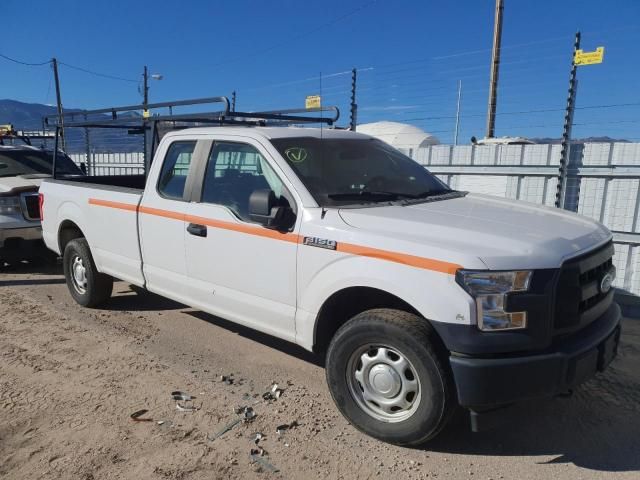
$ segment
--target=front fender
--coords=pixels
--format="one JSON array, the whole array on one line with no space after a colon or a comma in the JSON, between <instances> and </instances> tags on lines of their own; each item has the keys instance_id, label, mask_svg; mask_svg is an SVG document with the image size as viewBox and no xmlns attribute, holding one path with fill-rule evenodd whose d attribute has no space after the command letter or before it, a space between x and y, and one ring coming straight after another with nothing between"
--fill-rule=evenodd
<instances>
[{"instance_id":1,"label":"front fender","mask_svg":"<svg viewBox=\"0 0 640 480\"><path fill-rule=\"evenodd\" d=\"M298 311L296 318L296 328L298 343L308 348L313 345L316 319L322 306L333 294L350 287L369 287L381 290L400 298L429 320L449 323L470 324L475 310L472 300L455 281L454 275L409 266L373 258L363 257L335 252L324 252L320 249L311 249L306 258L298 264L305 266L298 273L299 284ZM329 262L322 263L317 257L323 257L327 260L326 254L335 256Z\"/></svg>"}]
</instances>

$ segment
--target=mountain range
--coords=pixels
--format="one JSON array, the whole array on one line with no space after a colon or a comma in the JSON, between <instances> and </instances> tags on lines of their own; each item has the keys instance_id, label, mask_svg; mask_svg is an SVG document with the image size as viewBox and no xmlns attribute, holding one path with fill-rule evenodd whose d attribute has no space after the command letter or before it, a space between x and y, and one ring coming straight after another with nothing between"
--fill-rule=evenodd
<instances>
[{"instance_id":1,"label":"mountain range","mask_svg":"<svg viewBox=\"0 0 640 480\"><path fill-rule=\"evenodd\" d=\"M67 153L85 153L88 145L91 150L98 153L119 152L133 152L142 151L143 140L141 135L130 135L126 129L103 129L94 128L89 131L89 143L86 138L86 130L82 128L67 128L65 132ZM57 106L34 103L26 103L8 99L0 99L0 125L12 124L17 131L43 131L43 117L57 114ZM80 113L84 110L64 108L64 113ZM130 112L129 116L138 118L141 116L136 112ZM100 119L109 119L109 115L99 115ZM51 149L54 145L44 144Z\"/></svg>"}]
</instances>

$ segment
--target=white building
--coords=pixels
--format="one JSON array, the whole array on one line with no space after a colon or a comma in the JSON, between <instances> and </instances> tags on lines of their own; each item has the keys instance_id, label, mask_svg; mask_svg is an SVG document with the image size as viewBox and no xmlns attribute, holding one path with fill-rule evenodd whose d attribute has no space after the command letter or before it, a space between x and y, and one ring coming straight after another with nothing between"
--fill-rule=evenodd
<instances>
[{"instance_id":1,"label":"white building","mask_svg":"<svg viewBox=\"0 0 640 480\"><path fill-rule=\"evenodd\" d=\"M440 144L439 140L434 136L415 126L403 123L386 121L377 122L357 125L356 130L358 132L370 135L383 141L398 149L402 150L409 153L419 148Z\"/></svg>"}]
</instances>

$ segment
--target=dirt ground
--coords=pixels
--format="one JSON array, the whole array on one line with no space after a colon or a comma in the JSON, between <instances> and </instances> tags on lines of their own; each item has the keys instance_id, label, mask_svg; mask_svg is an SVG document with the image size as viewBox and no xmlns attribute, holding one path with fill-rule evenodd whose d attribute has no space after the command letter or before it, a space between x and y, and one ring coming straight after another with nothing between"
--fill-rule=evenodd
<instances>
[{"instance_id":1,"label":"dirt ground","mask_svg":"<svg viewBox=\"0 0 640 480\"><path fill-rule=\"evenodd\" d=\"M584 385L572 397L536 401L523 406L521 415L501 428L485 433L471 433L462 411L440 437L422 449L397 448L368 438L351 427L334 407L326 387L321 362L299 348L117 282L114 297L102 310L84 310L72 301L58 268L42 273L24 266L0 270L0 477L11 479L210 479L413 478L540 479L640 478L640 320L625 319L620 353L607 372ZM251 423L241 423L215 440L210 439L238 417L233 408L252 404L257 417ZM177 389L195 395L195 412L179 412L169 393ZM267 453L257 464L249 457L257 431L265 436L259 443ZM275 381L285 390L279 399L268 401L261 396ZM134 422L129 414L145 408L149 422ZM299 424L278 435L275 427L295 421ZM233 374L233 384L220 381L220 376Z\"/></svg>"}]
</instances>

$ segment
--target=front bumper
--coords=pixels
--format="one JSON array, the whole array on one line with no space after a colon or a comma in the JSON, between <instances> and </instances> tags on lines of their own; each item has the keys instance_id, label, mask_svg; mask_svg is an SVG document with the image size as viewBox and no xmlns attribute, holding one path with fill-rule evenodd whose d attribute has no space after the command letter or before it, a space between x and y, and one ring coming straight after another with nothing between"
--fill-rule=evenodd
<instances>
[{"instance_id":1,"label":"front bumper","mask_svg":"<svg viewBox=\"0 0 640 480\"><path fill-rule=\"evenodd\" d=\"M565 392L595 375L596 372L604 370L616 355L620 334L620 308L613 302L602 316L583 329L571 335L555 340L550 347L540 352L523 355L468 356L452 353L450 360L456 386L459 405L472 408L498 406L538 397L551 396Z\"/></svg>"}]
</instances>

